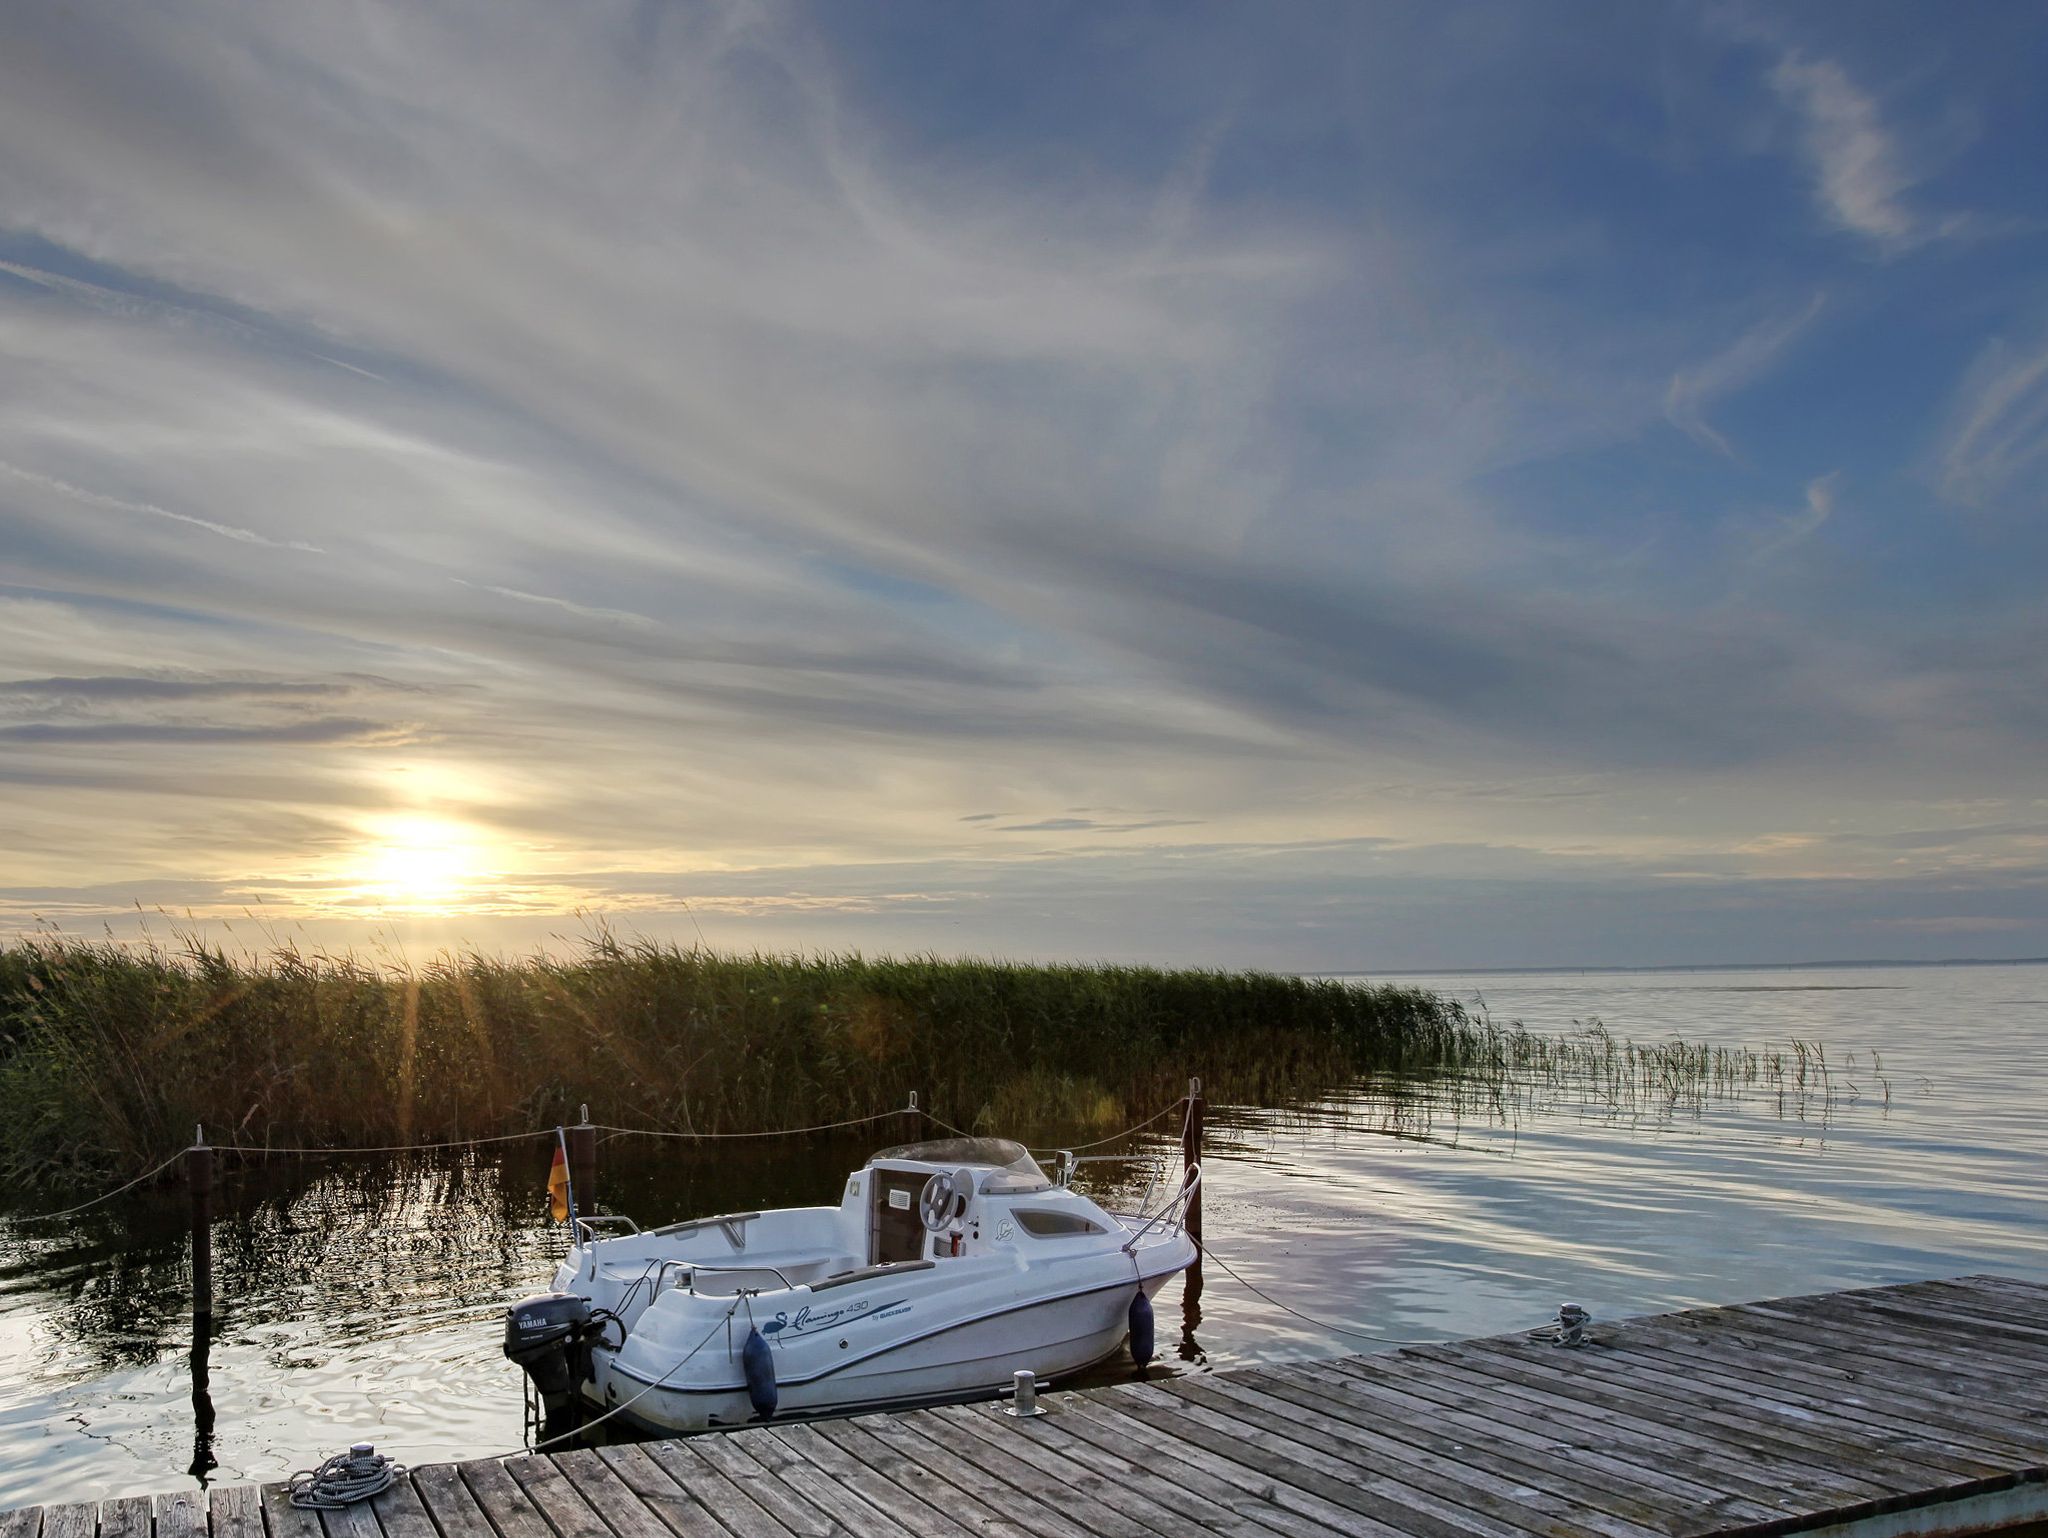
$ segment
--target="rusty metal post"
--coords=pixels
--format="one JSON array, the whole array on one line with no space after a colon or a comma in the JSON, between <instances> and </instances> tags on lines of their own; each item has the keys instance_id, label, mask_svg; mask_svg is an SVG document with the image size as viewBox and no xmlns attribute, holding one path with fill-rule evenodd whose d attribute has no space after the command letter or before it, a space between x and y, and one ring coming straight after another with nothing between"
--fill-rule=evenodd
<instances>
[{"instance_id":1,"label":"rusty metal post","mask_svg":"<svg viewBox=\"0 0 2048 1538\"><path fill-rule=\"evenodd\" d=\"M566 1130L575 1217L591 1217L597 1213L596 1197L597 1181L596 1129L590 1122L589 1109L586 1103L581 1108L581 1123Z\"/></svg>"},{"instance_id":2,"label":"rusty metal post","mask_svg":"<svg viewBox=\"0 0 2048 1538\"><path fill-rule=\"evenodd\" d=\"M213 1152L206 1144L202 1126L195 1129L195 1143L185 1154L185 1171L189 1188L195 1336L203 1332L203 1321L209 1321L213 1312L213 1296L210 1233L214 1169Z\"/></svg>"}]
</instances>

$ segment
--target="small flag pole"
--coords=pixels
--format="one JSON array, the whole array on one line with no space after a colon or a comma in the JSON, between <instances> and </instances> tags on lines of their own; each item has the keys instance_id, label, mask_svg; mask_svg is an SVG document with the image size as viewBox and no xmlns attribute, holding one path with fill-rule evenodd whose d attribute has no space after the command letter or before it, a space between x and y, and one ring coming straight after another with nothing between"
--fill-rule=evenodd
<instances>
[{"instance_id":1,"label":"small flag pole","mask_svg":"<svg viewBox=\"0 0 2048 1538\"><path fill-rule=\"evenodd\" d=\"M566 1193L567 1222L570 1228L572 1248L576 1242L576 1228L577 1212L572 1163L569 1159L565 1128L557 1124L558 1156L561 1162Z\"/></svg>"}]
</instances>

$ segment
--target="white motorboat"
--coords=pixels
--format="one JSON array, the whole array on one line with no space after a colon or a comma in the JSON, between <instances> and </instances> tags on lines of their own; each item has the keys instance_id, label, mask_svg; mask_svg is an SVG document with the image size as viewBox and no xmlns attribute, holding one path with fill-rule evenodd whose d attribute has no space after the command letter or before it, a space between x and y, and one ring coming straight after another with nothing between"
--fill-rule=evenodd
<instances>
[{"instance_id":1,"label":"white motorboat","mask_svg":"<svg viewBox=\"0 0 2048 1538\"><path fill-rule=\"evenodd\" d=\"M549 1433L580 1418L615 1417L664 1434L738 1425L761 1419L992 1397L1008 1390L1019 1371L1052 1382L1116 1353L1128 1337L1139 1361L1152 1354L1151 1296L1197 1258L1184 1221L1200 1170L1151 1212L1114 1214L1068 1186L1073 1163L1063 1155L1051 1179L1022 1146L999 1138L956 1138L887 1148L849 1177L838 1205L724 1214L642 1231L624 1217L581 1218L552 1290L508 1310L505 1352L525 1369L539 1395Z\"/></svg>"}]
</instances>

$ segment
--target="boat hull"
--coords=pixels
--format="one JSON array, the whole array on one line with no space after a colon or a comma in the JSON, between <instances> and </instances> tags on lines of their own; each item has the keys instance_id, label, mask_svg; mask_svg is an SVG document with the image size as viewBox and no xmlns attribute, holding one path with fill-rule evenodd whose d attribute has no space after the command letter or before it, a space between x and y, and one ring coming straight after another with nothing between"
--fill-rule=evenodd
<instances>
[{"instance_id":1,"label":"boat hull","mask_svg":"<svg viewBox=\"0 0 2048 1538\"><path fill-rule=\"evenodd\" d=\"M1187 1254L1139 1279L1129 1274L1052 1297L1027 1299L948 1322L916 1319L914 1309L901 1316L907 1327L886 1343L857 1345L853 1334L838 1337L829 1326L810 1350L777 1350L778 1419L840 1414L869 1409L993 1398L1009 1391L1019 1370L1050 1382L1082 1371L1118 1351L1127 1337L1131 1302L1141 1286L1148 1298L1194 1258L1191 1244ZM584 1395L592 1409L660 1435L758 1423L739 1365L739 1352L751 1323L744 1309L731 1319L730 1342L716 1338L697 1360L663 1374L634 1363L632 1351L595 1351ZM872 1311L883 1316L891 1305L883 1304Z\"/></svg>"}]
</instances>

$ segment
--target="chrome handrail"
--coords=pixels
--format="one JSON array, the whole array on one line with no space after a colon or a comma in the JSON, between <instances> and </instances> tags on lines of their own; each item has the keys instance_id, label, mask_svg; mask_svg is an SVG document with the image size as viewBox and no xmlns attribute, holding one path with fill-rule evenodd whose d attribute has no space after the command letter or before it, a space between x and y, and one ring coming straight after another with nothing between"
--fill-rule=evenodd
<instances>
[{"instance_id":1,"label":"chrome handrail","mask_svg":"<svg viewBox=\"0 0 2048 1538\"><path fill-rule=\"evenodd\" d=\"M775 1276L785 1290L793 1290L795 1284L776 1266L764 1264L737 1266L721 1266L701 1263L689 1260L678 1259L663 1262L663 1272L671 1266L687 1270L693 1273L699 1271L716 1274L766 1273ZM695 1290L692 1280L691 1291Z\"/></svg>"},{"instance_id":2,"label":"chrome handrail","mask_svg":"<svg viewBox=\"0 0 2048 1538\"><path fill-rule=\"evenodd\" d=\"M637 1235L642 1232L636 1222L629 1217L619 1214L599 1214L586 1217L578 1217L575 1221L577 1244L599 1237L595 1230L601 1227L623 1225L627 1235Z\"/></svg>"},{"instance_id":3,"label":"chrome handrail","mask_svg":"<svg viewBox=\"0 0 2048 1538\"><path fill-rule=\"evenodd\" d=\"M1187 1205L1200 1188L1202 1180L1202 1171L1199 1162L1188 1165L1188 1175L1181 1188L1153 1214L1115 1214L1121 1220L1141 1221L1141 1226L1132 1232L1123 1249L1129 1253L1145 1235L1163 1224L1170 1222L1183 1227Z\"/></svg>"}]
</instances>

